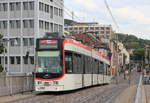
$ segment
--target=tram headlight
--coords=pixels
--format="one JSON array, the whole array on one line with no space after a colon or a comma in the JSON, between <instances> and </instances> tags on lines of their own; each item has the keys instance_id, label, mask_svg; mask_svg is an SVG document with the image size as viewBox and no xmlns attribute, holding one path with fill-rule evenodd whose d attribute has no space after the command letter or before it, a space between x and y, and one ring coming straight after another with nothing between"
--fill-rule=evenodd
<instances>
[{"instance_id":1,"label":"tram headlight","mask_svg":"<svg viewBox=\"0 0 150 103\"><path fill-rule=\"evenodd\" d=\"M38 86L39 85L43 83L41 81L37 81Z\"/></svg>"},{"instance_id":2,"label":"tram headlight","mask_svg":"<svg viewBox=\"0 0 150 103\"><path fill-rule=\"evenodd\" d=\"M55 85L58 85L58 81L53 81L54 86Z\"/></svg>"}]
</instances>

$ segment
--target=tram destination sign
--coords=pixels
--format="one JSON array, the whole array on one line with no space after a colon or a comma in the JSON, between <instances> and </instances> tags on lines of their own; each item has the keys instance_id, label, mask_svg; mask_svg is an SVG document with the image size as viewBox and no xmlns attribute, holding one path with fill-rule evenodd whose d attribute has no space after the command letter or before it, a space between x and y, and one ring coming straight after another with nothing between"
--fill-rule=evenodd
<instances>
[{"instance_id":1,"label":"tram destination sign","mask_svg":"<svg viewBox=\"0 0 150 103\"><path fill-rule=\"evenodd\" d=\"M57 49L58 47L58 40L40 40L39 43L39 49Z\"/></svg>"}]
</instances>

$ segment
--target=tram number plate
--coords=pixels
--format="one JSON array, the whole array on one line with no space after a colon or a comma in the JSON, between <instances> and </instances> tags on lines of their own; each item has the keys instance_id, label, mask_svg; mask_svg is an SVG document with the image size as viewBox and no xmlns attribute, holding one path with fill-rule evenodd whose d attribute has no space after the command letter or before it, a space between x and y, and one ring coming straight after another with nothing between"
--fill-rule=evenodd
<instances>
[{"instance_id":1,"label":"tram number plate","mask_svg":"<svg viewBox=\"0 0 150 103\"><path fill-rule=\"evenodd\" d=\"M50 86L52 84L50 82L46 82L45 81L44 86Z\"/></svg>"}]
</instances>

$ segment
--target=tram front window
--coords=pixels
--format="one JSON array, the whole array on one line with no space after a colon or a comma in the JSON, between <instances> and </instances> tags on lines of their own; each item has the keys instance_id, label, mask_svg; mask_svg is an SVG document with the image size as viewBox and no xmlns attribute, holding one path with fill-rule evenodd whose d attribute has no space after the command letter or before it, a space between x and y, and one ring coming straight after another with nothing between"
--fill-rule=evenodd
<instances>
[{"instance_id":1,"label":"tram front window","mask_svg":"<svg viewBox=\"0 0 150 103\"><path fill-rule=\"evenodd\" d=\"M37 60L38 58L37 65L37 72L52 73L62 73L63 71L63 70L60 64L61 64L60 53L61 52L40 52L39 51L38 56Z\"/></svg>"}]
</instances>

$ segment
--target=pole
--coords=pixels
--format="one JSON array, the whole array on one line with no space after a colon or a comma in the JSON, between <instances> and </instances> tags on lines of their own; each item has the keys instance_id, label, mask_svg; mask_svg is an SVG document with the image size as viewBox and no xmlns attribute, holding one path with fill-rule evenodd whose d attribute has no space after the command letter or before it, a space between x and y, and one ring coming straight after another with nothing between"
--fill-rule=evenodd
<instances>
[{"instance_id":1,"label":"pole","mask_svg":"<svg viewBox=\"0 0 150 103\"><path fill-rule=\"evenodd\" d=\"M6 51L4 46L4 72L7 72L5 64L5 53Z\"/></svg>"},{"instance_id":2,"label":"pole","mask_svg":"<svg viewBox=\"0 0 150 103\"><path fill-rule=\"evenodd\" d=\"M116 39L117 43L117 53L116 51L117 57L117 63L116 67L117 71L116 69L117 72L116 77L116 84L118 84L119 80L118 82L118 78L119 66L119 54L118 41L118 34L116 34L116 37L117 41Z\"/></svg>"},{"instance_id":3,"label":"pole","mask_svg":"<svg viewBox=\"0 0 150 103\"><path fill-rule=\"evenodd\" d=\"M72 10L72 21L74 21L74 12Z\"/></svg>"}]
</instances>

